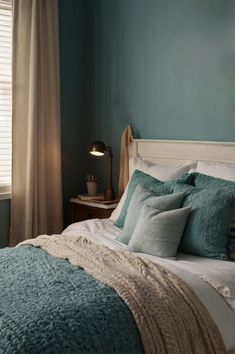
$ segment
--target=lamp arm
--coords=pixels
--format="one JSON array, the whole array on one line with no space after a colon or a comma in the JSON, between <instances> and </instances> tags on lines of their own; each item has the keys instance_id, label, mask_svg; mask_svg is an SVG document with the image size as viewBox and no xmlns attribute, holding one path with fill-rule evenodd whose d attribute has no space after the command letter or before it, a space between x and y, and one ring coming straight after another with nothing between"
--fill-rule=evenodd
<instances>
[{"instance_id":1,"label":"lamp arm","mask_svg":"<svg viewBox=\"0 0 235 354\"><path fill-rule=\"evenodd\" d=\"M112 163L113 155L112 151L109 152L110 164L110 175L109 184L110 188L114 188L112 186Z\"/></svg>"},{"instance_id":2,"label":"lamp arm","mask_svg":"<svg viewBox=\"0 0 235 354\"><path fill-rule=\"evenodd\" d=\"M106 147L105 151L106 150L108 152L109 156L109 183L106 197L104 199L111 200L115 199L115 193L112 184L112 163L113 155L111 147Z\"/></svg>"}]
</instances>

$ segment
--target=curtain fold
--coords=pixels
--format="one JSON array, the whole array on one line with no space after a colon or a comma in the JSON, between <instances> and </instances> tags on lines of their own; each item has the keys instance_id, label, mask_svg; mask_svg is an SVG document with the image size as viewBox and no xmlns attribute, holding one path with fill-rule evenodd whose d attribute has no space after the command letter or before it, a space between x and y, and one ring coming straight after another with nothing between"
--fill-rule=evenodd
<instances>
[{"instance_id":1,"label":"curtain fold","mask_svg":"<svg viewBox=\"0 0 235 354\"><path fill-rule=\"evenodd\" d=\"M120 167L119 174L118 193L119 197L121 197L128 182L129 178L129 154L128 149L133 139L132 132L130 124L127 128L125 128L123 132L121 137L120 152Z\"/></svg>"},{"instance_id":2,"label":"curtain fold","mask_svg":"<svg viewBox=\"0 0 235 354\"><path fill-rule=\"evenodd\" d=\"M62 229L62 195L61 162L60 123L60 97L59 74L58 8L57 0L16 0L14 4L13 39L13 120L12 137L13 145L12 178L11 224L10 245L12 246L23 240L45 233L59 233Z\"/></svg>"}]
</instances>

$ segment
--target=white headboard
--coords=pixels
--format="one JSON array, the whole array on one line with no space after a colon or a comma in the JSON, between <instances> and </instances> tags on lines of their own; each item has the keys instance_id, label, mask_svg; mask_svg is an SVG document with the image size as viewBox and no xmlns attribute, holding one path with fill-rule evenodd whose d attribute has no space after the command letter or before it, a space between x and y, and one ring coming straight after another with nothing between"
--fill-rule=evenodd
<instances>
[{"instance_id":1,"label":"white headboard","mask_svg":"<svg viewBox=\"0 0 235 354\"><path fill-rule=\"evenodd\" d=\"M129 148L129 157L138 157L144 160L167 165L175 165L185 163L194 160L217 161L229 163L235 163L235 142L217 142L209 141L211 142L199 141L171 140L156 140L134 139Z\"/></svg>"}]
</instances>

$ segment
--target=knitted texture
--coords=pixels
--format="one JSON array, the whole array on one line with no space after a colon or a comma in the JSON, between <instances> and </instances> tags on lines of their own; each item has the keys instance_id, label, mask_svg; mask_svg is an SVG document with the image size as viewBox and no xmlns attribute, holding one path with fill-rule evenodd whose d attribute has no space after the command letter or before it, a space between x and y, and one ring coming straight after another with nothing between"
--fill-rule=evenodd
<instances>
[{"instance_id":1,"label":"knitted texture","mask_svg":"<svg viewBox=\"0 0 235 354\"><path fill-rule=\"evenodd\" d=\"M114 290L97 281L91 276L76 266L71 265L68 261L52 257L42 250L31 246L13 248L0 249L0 354L36 354L43 353L60 354L127 353L143 353L143 349L136 324L130 311L127 306Z\"/></svg>"},{"instance_id":2,"label":"knitted texture","mask_svg":"<svg viewBox=\"0 0 235 354\"><path fill-rule=\"evenodd\" d=\"M71 264L79 266L105 284L113 288L128 306L132 313L138 327L145 353L198 353L202 354L215 353L222 354L226 351L220 334L208 312L191 289L181 280L170 272L160 266L126 251L114 251L105 246L96 244L81 236L73 237L58 235L48 236L44 235L34 239L26 241L22 244L31 244L46 250L49 254L59 258L68 259Z\"/></svg>"}]
</instances>

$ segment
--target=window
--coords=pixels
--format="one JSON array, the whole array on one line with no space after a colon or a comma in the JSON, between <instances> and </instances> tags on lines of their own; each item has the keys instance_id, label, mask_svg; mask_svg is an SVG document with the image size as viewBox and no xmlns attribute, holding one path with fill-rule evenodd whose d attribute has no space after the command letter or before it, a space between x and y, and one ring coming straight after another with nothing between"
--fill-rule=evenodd
<instances>
[{"instance_id":1,"label":"window","mask_svg":"<svg viewBox=\"0 0 235 354\"><path fill-rule=\"evenodd\" d=\"M11 186L11 136L12 114L12 74L11 69L12 47L12 4L11 0L0 0L0 199L9 197Z\"/></svg>"}]
</instances>

